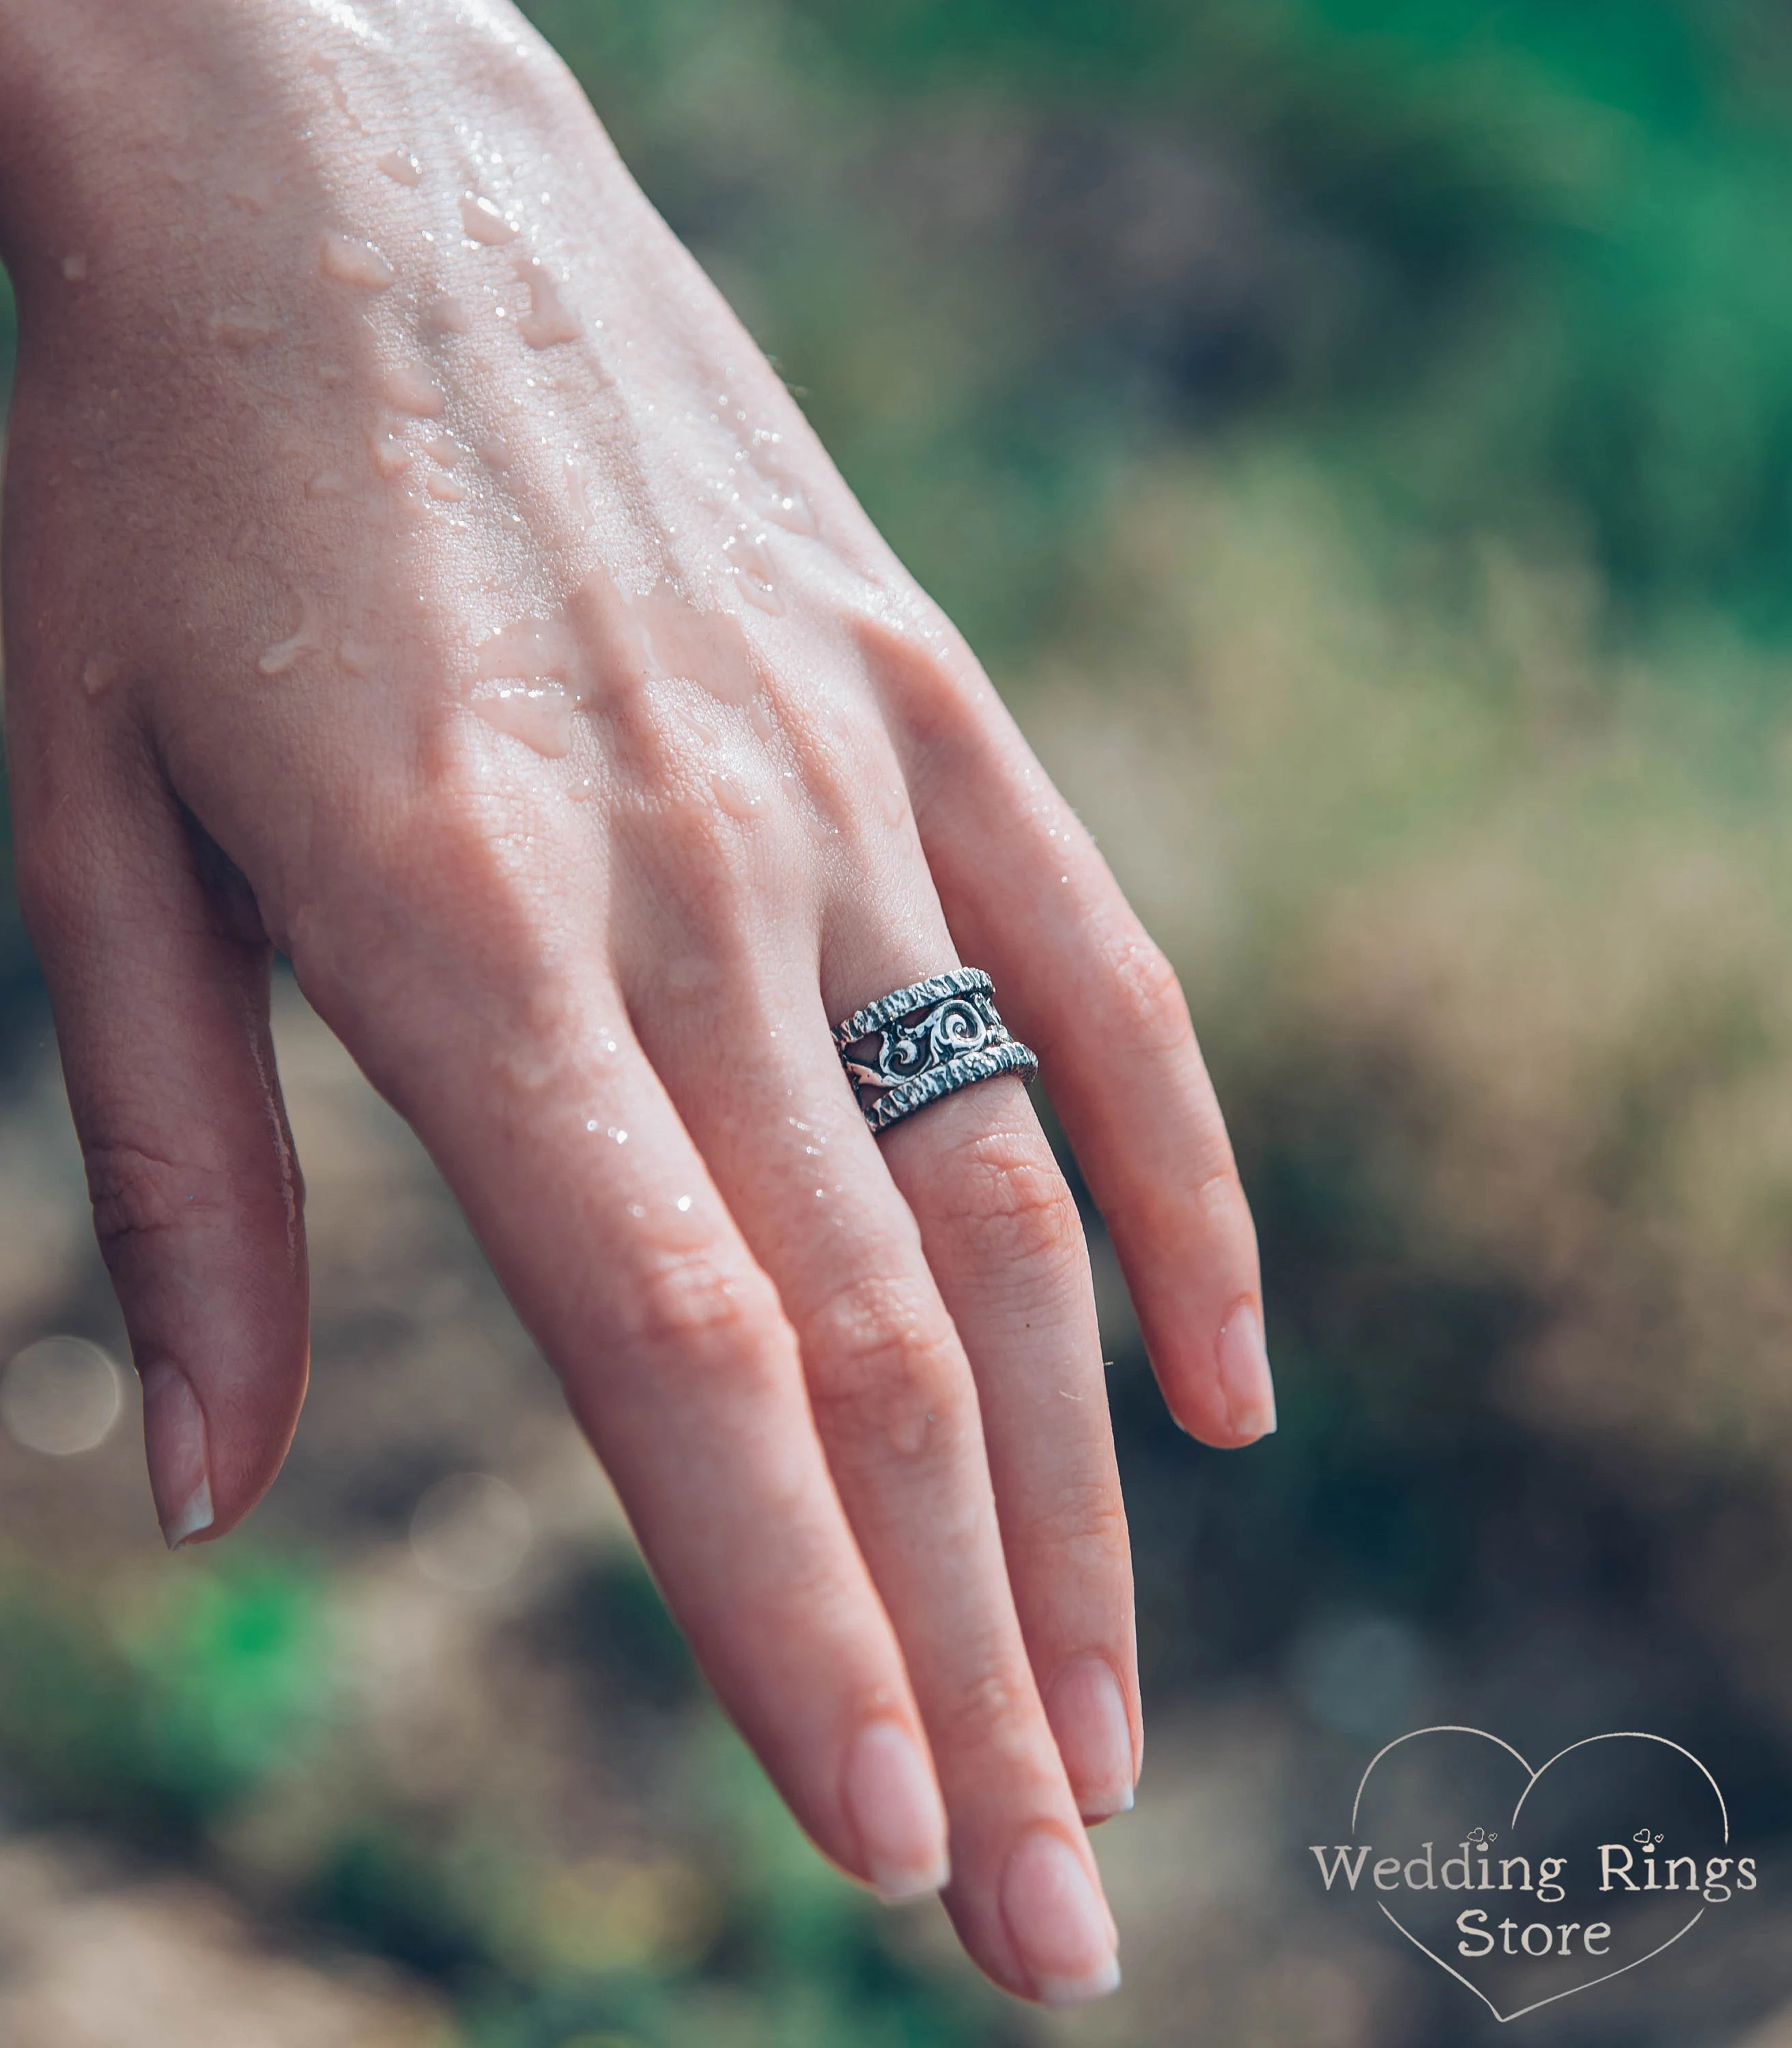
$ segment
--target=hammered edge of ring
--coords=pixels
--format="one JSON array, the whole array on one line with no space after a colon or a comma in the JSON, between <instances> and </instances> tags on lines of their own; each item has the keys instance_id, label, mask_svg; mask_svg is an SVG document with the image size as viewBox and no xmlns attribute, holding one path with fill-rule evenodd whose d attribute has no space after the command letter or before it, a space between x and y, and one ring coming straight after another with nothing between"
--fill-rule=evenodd
<instances>
[{"instance_id":1,"label":"hammered edge of ring","mask_svg":"<svg viewBox=\"0 0 1792 2048\"><path fill-rule=\"evenodd\" d=\"M880 1134L913 1113L971 1084L1008 1073L1018 1073L1030 1080L1038 1073L1038 1061L1030 1048L1010 1038L999 1045L959 1055L947 1063L898 1085L862 1111L872 1133Z\"/></svg>"},{"instance_id":2,"label":"hammered edge of ring","mask_svg":"<svg viewBox=\"0 0 1792 2048\"><path fill-rule=\"evenodd\" d=\"M983 970L960 968L898 990L857 1011L832 1031L836 1049L843 1053L852 1045L877 1033L906 1017L949 999L978 992L993 997L994 983Z\"/></svg>"}]
</instances>

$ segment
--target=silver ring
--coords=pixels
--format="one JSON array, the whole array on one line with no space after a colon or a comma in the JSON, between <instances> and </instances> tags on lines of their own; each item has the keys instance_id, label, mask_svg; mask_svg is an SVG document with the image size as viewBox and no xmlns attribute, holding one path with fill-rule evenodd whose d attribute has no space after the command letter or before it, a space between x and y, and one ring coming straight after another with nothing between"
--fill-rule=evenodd
<instances>
[{"instance_id":1,"label":"silver ring","mask_svg":"<svg viewBox=\"0 0 1792 2048\"><path fill-rule=\"evenodd\" d=\"M979 969L960 968L902 988L859 1010L833 1030L834 1041L859 1107L871 1132L879 1134L910 1115L968 1085L1008 1072L1030 1080L1038 1071L1036 1055L1009 1034L993 1003L991 978Z\"/></svg>"}]
</instances>

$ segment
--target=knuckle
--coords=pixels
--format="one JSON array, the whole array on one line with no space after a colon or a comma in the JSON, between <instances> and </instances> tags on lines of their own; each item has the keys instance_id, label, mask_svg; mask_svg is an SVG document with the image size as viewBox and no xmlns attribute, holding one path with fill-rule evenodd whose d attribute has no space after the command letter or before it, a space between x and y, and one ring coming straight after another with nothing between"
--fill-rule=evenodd
<instances>
[{"instance_id":1,"label":"knuckle","mask_svg":"<svg viewBox=\"0 0 1792 2048\"><path fill-rule=\"evenodd\" d=\"M965 1394L964 1371L949 1332L939 1328L908 1284L874 1274L858 1277L840 1289L804 1321L801 1331L814 1413L828 1440L910 1454L954 1435L961 1425Z\"/></svg>"},{"instance_id":2,"label":"knuckle","mask_svg":"<svg viewBox=\"0 0 1792 2048\"><path fill-rule=\"evenodd\" d=\"M623 1317L622 1339L629 1353L644 1364L687 1375L724 1375L738 1382L765 1369L789 1342L785 1326L768 1286L751 1274L732 1269L706 1248L662 1252L646 1263L638 1273Z\"/></svg>"},{"instance_id":3,"label":"knuckle","mask_svg":"<svg viewBox=\"0 0 1792 2048\"><path fill-rule=\"evenodd\" d=\"M978 1136L941 1163L950 1222L971 1242L979 1257L988 1264L1034 1268L1057 1266L1077 1255L1084 1239L1076 1204L1042 1137L1034 1132L1005 1131Z\"/></svg>"},{"instance_id":4,"label":"knuckle","mask_svg":"<svg viewBox=\"0 0 1792 2048\"><path fill-rule=\"evenodd\" d=\"M1129 1555L1128 1524L1116 1476L1061 1478L1055 1486L1049 1515L1029 1530L1029 1541L1055 1552L1064 1569L1098 1568Z\"/></svg>"},{"instance_id":5,"label":"knuckle","mask_svg":"<svg viewBox=\"0 0 1792 2048\"><path fill-rule=\"evenodd\" d=\"M1142 933L1123 941L1115 952L1111 968L1112 983L1119 1015L1119 1029L1138 1049L1150 1052L1181 1053L1193 1046L1193 1031L1186 1000L1174 968L1162 951Z\"/></svg>"},{"instance_id":6,"label":"knuckle","mask_svg":"<svg viewBox=\"0 0 1792 2048\"><path fill-rule=\"evenodd\" d=\"M938 1746L943 1750L973 1752L993 1748L1009 1749L1013 1746L1018 1727L1022 1723L1030 1686L1018 1674L1011 1675L992 1659L989 1668L955 1689L944 1709L946 1725Z\"/></svg>"},{"instance_id":7,"label":"knuckle","mask_svg":"<svg viewBox=\"0 0 1792 2048\"><path fill-rule=\"evenodd\" d=\"M130 1143L98 1140L84 1145L83 1155L96 1235L108 1264L140 1242L202 1228L224 1216L232 1207L231 1189L218 1170L167 1158Z\"/></svg>"}]
</instances>

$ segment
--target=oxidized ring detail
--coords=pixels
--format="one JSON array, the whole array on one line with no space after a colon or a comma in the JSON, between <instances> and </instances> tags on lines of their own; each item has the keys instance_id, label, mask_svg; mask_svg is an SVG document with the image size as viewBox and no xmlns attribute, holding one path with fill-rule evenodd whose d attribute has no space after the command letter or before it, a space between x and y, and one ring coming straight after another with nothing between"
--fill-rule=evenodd
<instances>
[{"instance_id":1,"label":"oxidized ring detail","mask_svg":"<svg viewBox=\"0 0 1792 2048\"><path fill-rule=\"evenodd\" d=\"M982 970L958 968L901 989L861 1009L833 1030L834 1040L859 1106L871 1132L879 1134L906 1116L968 1085L1010 1072L1030 1080L1038 1070L1036 1055L1009 1034L992 1003L992 980Z\"/></svg>"}]
</instances>

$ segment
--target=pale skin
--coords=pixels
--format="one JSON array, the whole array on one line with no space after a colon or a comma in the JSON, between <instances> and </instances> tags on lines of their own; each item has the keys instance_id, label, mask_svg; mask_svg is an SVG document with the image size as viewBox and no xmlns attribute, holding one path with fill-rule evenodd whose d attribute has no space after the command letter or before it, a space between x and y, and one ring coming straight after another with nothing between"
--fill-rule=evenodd
<instances>
[{"instance_id":1,"label":"pale skin","mask_svg":"<svg viewBox=\"0 0 1792 2048\"><path fill-rule=\"evenodd\" d=\"M985 1082L873 1138L842 1077L828 1027L863 1003L964 960L989 970L1008 1025L1041 1054L1044 1080L1116 1244L1169 1409L1204 1443L1237 1448L1274 1426L1253 1227L1177 983L966 648L871 528L769 365L634 186L560 64L502 0L0 0L0 241L21 312L4 515L7 741L21 901L46 973L101 1236L142 1377L151 1488L172 1542L213 1541L245 1517L279 1470L305 1389L308 1313L301 1194L268 1037L270 948L436 1158L609 1473L708 1677L805 1829L840 1868L894 1899L940 1890L972 1957L1018 1996L1070 2003L1117 1982L1116 1943L1084 1826L1131 1806L1142 1750L1129 1553L1079 1217L1019 1081Z\"/></svg>"}]
</instances>

